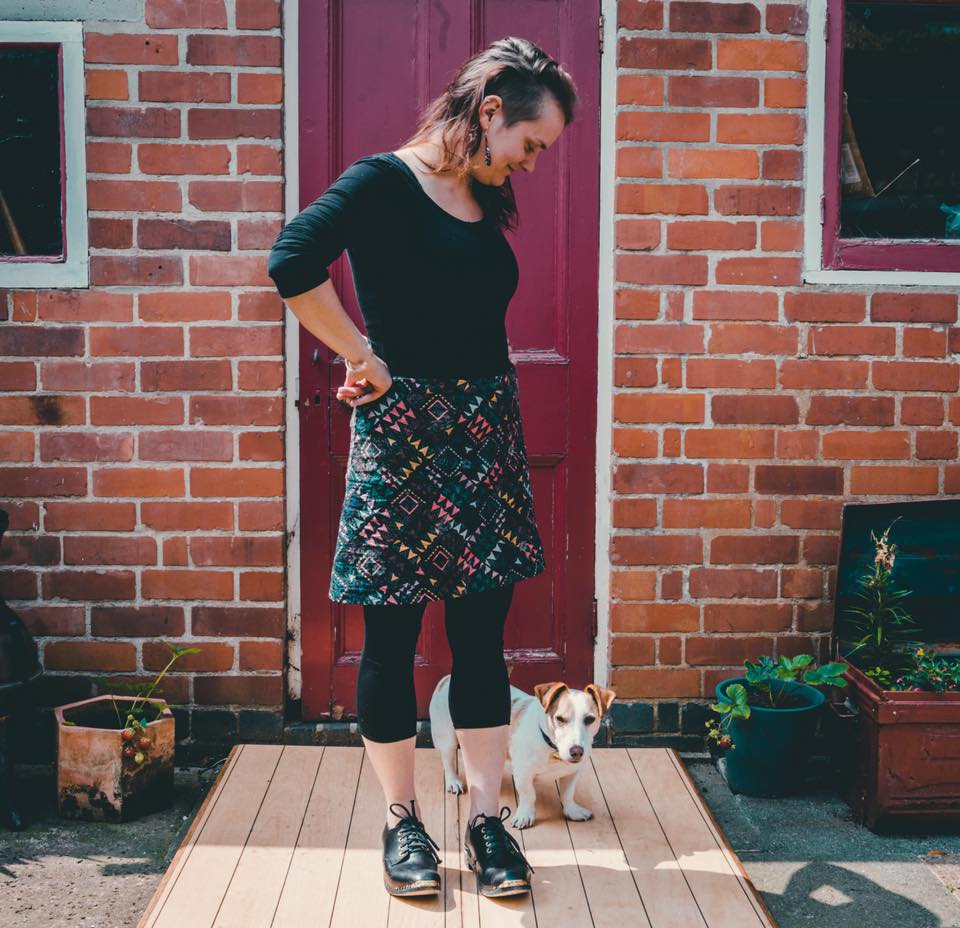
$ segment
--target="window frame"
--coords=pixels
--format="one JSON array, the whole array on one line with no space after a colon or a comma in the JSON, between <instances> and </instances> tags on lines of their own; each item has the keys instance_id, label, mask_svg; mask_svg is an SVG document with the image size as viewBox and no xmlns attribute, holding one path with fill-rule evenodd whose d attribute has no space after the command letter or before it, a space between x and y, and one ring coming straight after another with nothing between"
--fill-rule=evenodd
<instances>
[{"instance_id":1,"label":"window frame","mask_svg":"<svg viewBox=\"0 0 960 928\"><path fill-rule=\"evenodd\" d=\"M843 80L843 47L846 0L810 0L807 122L810 159L805 217L803 279L812 282L885 283L957 286L960 282L960 240L923 241L843 238L839 237L840 183L839 175ZM960 0L924 0L925 3L960 6ZM874 0L877 4L899 2L903 0Z\"/></svg>"},{"instance_id":2,"label":"window frame","mask_svg":"<svg viewBox=\"0 0 960 928\"><path fill-rule=\"evenodd\" d=\"M44 255L0 256L0 288L12 289L85 288L89 286L89 270L86 177L85 86L83 54L83 23L78 21L53 22L45 21L6 21L1 24L0 46L57 46L60 72L59 95L60 115L61 211L63 235L63 254L56 256Z\"/></svg>"}]
</instances>

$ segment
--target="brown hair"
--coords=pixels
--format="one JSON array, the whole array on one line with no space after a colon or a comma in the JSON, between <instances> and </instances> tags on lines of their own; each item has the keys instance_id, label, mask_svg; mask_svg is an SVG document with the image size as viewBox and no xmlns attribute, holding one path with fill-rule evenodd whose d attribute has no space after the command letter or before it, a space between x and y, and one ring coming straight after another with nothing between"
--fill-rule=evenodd
<instances>
[{"instance_id":1,"label":"brown hair","mask_svg":"<svg viewBox=\"0 0 960 928\"><path fill-rule=\"evenodd\" d=\"M542 113L544 94L549 92L562 109L566 125L572 121L577 100L576 87L570 75L548 54L525 38L504 37L467 59L439 97L428 105L415 132L400 147L410 146L428 137L437 126L442 127L441 136L442 155L440 163L433 168L435 173L452 170L460 179L469 173L469 161L481 145L483 134L479 120L479 105L488 94L496 94L502 98L504 125L508 128L518 122L537 119ZM493 217L501 228L512 229L520 221L509 176L500 187L485 185L471 179L471 190L488 217Z\"/></svg>"}]
</instances>

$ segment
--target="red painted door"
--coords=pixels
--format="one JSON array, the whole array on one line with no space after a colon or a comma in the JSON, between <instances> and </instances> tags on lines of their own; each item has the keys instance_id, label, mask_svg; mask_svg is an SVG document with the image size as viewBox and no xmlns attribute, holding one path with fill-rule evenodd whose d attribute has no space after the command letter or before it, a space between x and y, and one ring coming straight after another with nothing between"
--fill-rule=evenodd
<instances>
[{"instance_id":1,"label":"red painted door","mask_svg":"<svg viewBox=\"0 0 960 928\"><path fill-rule=\"evenodd\" d=\"M535 172L514 179L521 225L509 236L520 266L520 283L507 314L509 339L515 356L538 523L545 550L546 572L517 584L505 633L512 683L530 692L535 683L562 679L581 687L591 680L594 546L599 164L599 0L514 0L498 3L469 0L304 0L300 3L299 147L301 208L316 198L349 163L365 154L396 149L413 130L419 113L442 89L464 59L499 36L522 35L558 58L573 76L581 100L578 116L550 151L539 158ZM300 327L300 482L302 683L302 718L354 716L357 669L363 642L362 606L330 603L327 593L343 491L349 438L349 413L333 397L343 378L343 360ZM415 670L419 717L425 718L432 689L451 663L443 625L442 601L427 605ZM346 254L330 271L344 306L363 330Z\"/></svg>"}]
</instances>

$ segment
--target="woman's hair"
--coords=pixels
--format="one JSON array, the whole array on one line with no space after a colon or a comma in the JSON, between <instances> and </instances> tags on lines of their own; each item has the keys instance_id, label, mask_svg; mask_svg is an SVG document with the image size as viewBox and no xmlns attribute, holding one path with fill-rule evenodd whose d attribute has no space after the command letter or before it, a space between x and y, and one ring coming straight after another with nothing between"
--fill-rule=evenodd
<instances>
[{"instance_id":1,"label":"woman's hair","mask_svg":"<svg viewBox=\"0 0 960 928\"><path fill-rule=\"evenodd\" d=\"M576 87L570 75L548 54L528 40L517 37L504 37L467 59L440 96L428 105L415 132L400 147L410 146L428 137L437 127L441 127L442 157L434 172L451 171L461 178L469 173L469 160L481 146L483 134L480 124L480 103L489 94L501 96L504 125L508 128L519 122L538 119L542 113L545 94L550 93L562 110L566 125L572 121L577 100ZM519 217L509 176L500 187L471 181L472 192L488 217L493 217L501 228L514 229Z\"/></svg>"}]
</instances>

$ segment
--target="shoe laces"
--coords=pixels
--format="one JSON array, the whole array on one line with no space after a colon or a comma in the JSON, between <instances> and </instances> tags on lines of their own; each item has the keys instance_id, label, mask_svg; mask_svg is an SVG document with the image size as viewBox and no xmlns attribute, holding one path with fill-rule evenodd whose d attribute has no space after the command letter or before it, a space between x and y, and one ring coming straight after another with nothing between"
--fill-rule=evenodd
<instances>
[{"instance_id":1,"label":"shoe laces","mask_svg":"<svg viewBox=\"0 0 960 928\"><path fill-rule=\"evenodd\" d=\"M479 826L487 854L491 856L495 854L505 853L518 856L534 873L535 869L528 862L516 840L507 830L503 824L504 819L509 816L511 810L509 806L504 805L501 809L499 815L486 815L478 812L468 823L471 830L475 829L478 818L483 820Z\"/></svg>"},{"instance_id":2,"label":"shoe laces","mask_svg":"<svg viewBox=\"0 0 960 928\"><path fill-rule=\"evenodd\" d=\"M427 833L423 824L416 815L415 806L416 800L411 799L411 809L398 802L391 803L389 810L392 814L399 815L393 811L397 805L404 813L397 825L398 833L398 842L401 853L405 856L415 851L423 851L429 854L438 864L442 859L436 852L440 847Z\"/></svg>"}]
</instances>

